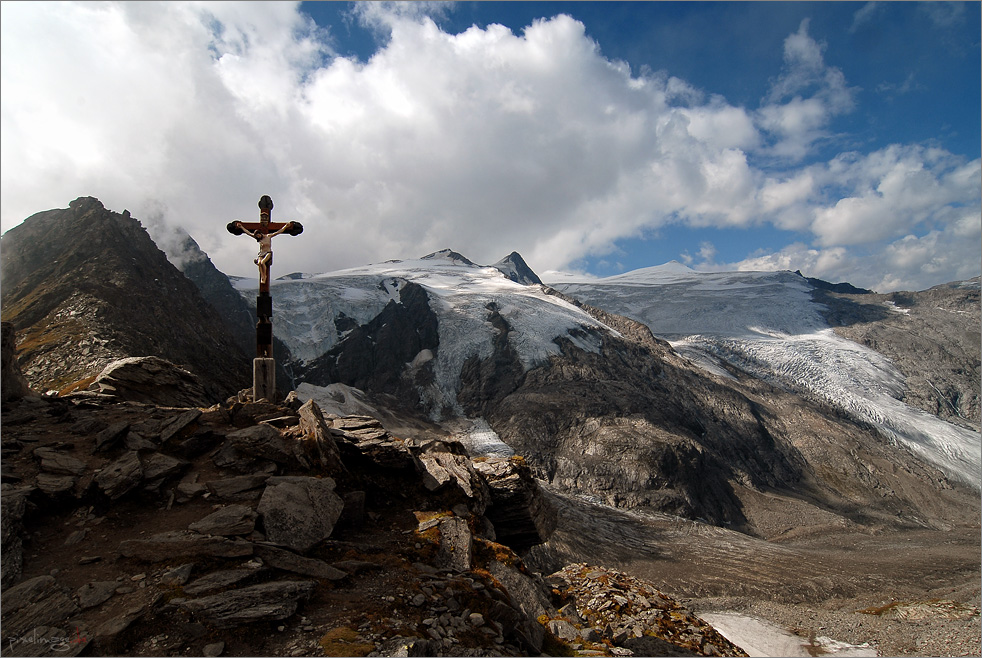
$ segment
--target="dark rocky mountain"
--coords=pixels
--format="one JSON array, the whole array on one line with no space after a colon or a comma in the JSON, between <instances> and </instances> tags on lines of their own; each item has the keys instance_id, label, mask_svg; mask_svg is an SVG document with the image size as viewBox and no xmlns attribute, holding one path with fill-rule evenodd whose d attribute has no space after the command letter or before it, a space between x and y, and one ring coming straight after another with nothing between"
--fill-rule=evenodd
<instances>
[{"instance_id":1,"label":"dark rocky mountain","mask_svg":"<svg viewBox=\"0 0 982 658\"><path fill-rule=\"evenodd\" d=\"M219 314L231 335L244 354L251 358L256 355L256 304L253 299L251 304L234 288L228 276L218 270L208 256L185 230L179 227L154 225L149 232L173 264L189 279L195 284L202 296ZM277 390L291 390L295 385L293 374L287 368L293 359L289 349L275 334L273 340L273 355L276 360L277 378ZM298 278L303 275L288 275L283 278Z\"/></svg>"},{"instance_id":2,"label":"dark rocky mountain","mask_svg":"<svg viewBox=\"0 0 982 658\"><path fill-rule=\"evenodd\" d=\"M214 308L206 302L196 286L170 263L135 218L108 210L96 199L86 196L73 201L68 208L37 213L2 237L2 318L14 325L19 335L18 357L25 376L35 390L67 390L88 385L109 362L125 357L153 355L181 365L198 375L212 398L218 400L243 387L249 376L249 362Z\"/></svg>"}]
</instances>

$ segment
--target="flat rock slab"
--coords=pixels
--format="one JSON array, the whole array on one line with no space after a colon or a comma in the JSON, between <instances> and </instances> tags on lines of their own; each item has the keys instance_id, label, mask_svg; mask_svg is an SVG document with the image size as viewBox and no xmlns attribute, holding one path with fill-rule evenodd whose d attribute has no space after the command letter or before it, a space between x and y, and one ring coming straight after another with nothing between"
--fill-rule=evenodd
<instances>
[{"instance_id":1,"label":"flat rock slab","mask_svg":"<svg viewBox=\"0 0 982 658\"><path fill-rule=\"evenodd\" d=\"M253 544L243 540L232 540L216 536L208 536L190 532L172 531L158 534L146 540L126 540L120 543L119 552L123 557L134 557L143 561L154 562L178 558L205 556L230 558L249 556L253 555Z\"/></svg>"},{"instance_id":2,"label":"flat rock slab","mask_svg":"<svg viewBox=\"0 0 982 658\"><path fill-rule=\"evenodd\" d=\"M225 536L246 535L254 531L257 514L255 510L245 505L233 504L220 509L189 525L189 530L208 535L220 535Z\"/></svg>"},{"instance_id":3,"label":"flat rock slab","mask_svg":"<svg viewBox=\"0 0 982 658\"><path fill-rule=\"evenodd\" d=\"M343 508L343 500L334 492L335 482L330 478L319 478L299 476L270 477L256 511L262 516L267 538L271 542L286 546L302 554L330 536Z\"/></svg>"},{"instance_id":4,"label":"flat rock slab","mask_svg":"<svg viewBox=\"0 0 982 658\"><path fill-rule=\"evenodd\" d=\"M115 581L95 581L87 584L81 587L76 591L76 595L80 609L86 609L100 605L113 596L119 583Z\"/></svg>"},{"instance_id":5,"label":"flat rock slab","mask_svg":"<svg viewBox=\"0 0 982 658\"><path fill-rule=\"evenodd\" d=\"M95 484L112 500L116 500L135 488L143 480L143 467L136 451L130 451L104 468L95 477Z\"/></svg>"},{"instance_id":6,"label":"flat rock slab","mask_svg":"<svg viewBox=\"0 0 982 658\"><path fill-rule=\"evenodd\" d=\"M162 443L166 443L173 438L180 435L183 431L191 426L202 414L201 410L197 409L192 409L176 416L166 421L161 431L160 438Z\"/></svg>"},{"instance_id":7,"label":"flat rock slab","mask_svg":"<svg viewBox=\"0 0 982 658\"><path fill-rule=\"evenodd\" d=\"M184 586L183 590L186 595L196 596L224 588L244 580L257 573L256 569L247 569L241 568L216 571L205 575Z\"/></svg>"},{"instance_id":8,"label":"flat rock slab","mask_svg":"<svg viewBox=\"0 0 982 658\"><path fill-rule=\"evenodd\" d=\"M319 579L335 581L342 579L347 576L347 572L330 565L320 560L304 557L283 549L257 544L255 548L255 554L263 560L265 564L273 568Z\"/></svg>"},{"instance_id":9,"label":"flat rock slab","mask_svg":"<svg viewBox=\"0 0 982 658\"><path fill-rule=\"evenodd\" d=\"M298 447L295 440L285 437L277 430L269 425L261 424L249 427L230 433L226 436L226 441L236 452L253 457L270 460L288 466L295 466L309 467L309 463L301 460Z\"/></svg>"},{"instance_id":10,"label":"flat rock slab","mask_svg":"<svg viewBox=\"0 0 982 658\"><path fill-rule=\"evenodd\" d=\"M13 587L4 590L2 600L2 639L5 646L9 646L9 641L24 637L30 631L36 627L44 625L59 625L78 612L78 608L67 592L52 576L44 575L29 579Z\"/></svg>"},{"instance_id":11,"label":"flat rock slab","mask_svg":"<svg viewBox=\"0 0 982 658\"><path fill-rule=\"evenodd\" d=\"M247 475L237 476L220 480L209 481L205 483L209 491L214 495L220 498L229 498L260 487L264 485L270 476L265 474L256 474L252 475Z\"/></svg>"},{"instance_id":12,"label":"flat rock slab","mask_svg":"<svg viewBox=\"0 0 982 658\"><path fill-rule=\"evenodd\" d=\"M291 581L287 580L264 583L228 591L197 599L181 602L180 606L190 612L200 621L218 628L230 628L258 621L272 621L285 619L295 612L301 599L309 597L317 585L316 581L308 580Z\"/></svg>"},{"instance_id":13,"label":"flat rock slab","mask_svg":"<svg viewBox=\"0 0 982 658\"><path fill-rule=\"evenodd\" d=\"M54 474L67 475L79 475L85 470L87 466L85 462L61 451L48 448L37 448L34 452L35 457L40 458L40 467L43 471Z\"/></svg>"}]
</instances>

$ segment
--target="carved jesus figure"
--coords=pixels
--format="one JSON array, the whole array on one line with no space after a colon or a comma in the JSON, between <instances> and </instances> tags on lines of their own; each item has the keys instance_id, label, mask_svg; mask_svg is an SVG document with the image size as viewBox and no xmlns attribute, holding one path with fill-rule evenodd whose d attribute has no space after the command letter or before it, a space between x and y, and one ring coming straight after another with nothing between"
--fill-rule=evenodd
<instances>
[{"instance_id":1,"label":"carved jesus figure","mask_svg":"<svg viewBox=\"0 0 982 658\"><path fill-rule=\"evenodd\" d=\"M259 252L257 257L254 261L259 269L259 277L260 285L264 286L267 284L272 263L272 257L271 238L285 232L290 228L291 224L286 224L274 231L268 231L269 223L269 215L263 214L260 221L260 227L255 230L250 230L240 221L233 222L239 229L259 242Z\"/></svg>"}]
</instances>

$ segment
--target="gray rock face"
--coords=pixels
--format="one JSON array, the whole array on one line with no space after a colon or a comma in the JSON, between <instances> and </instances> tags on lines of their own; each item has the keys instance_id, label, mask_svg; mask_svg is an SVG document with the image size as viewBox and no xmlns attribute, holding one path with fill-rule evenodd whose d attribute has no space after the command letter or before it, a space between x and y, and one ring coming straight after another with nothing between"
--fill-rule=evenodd
<instances>
[{"instance_id":1,"label":"gray rock face","mask_svg":"<svg viewBox=\"0 0 982 658\"><path fill-rule=\"evenodd\" d=\"M262 517L267 539L272 542L283 545L302 553L307 551L330 536L343 508L343 501L334 491L334 481L329 478L319 479L310 476L270 477L257 509Z\"/></svg>"},{"instance_id":2,"label":"gray rock face","mask_svg":"<svg viewBox=\"0 0 982 658\"><path fill-rule=\"evenodd\" d=\"M108 364L96 378L89 390L99 393L113 395L117 399L157 404L163 406L186 407L201 407L210 405L210 397L196 376L190 372L158 357L152 356L141 356L121 359Z\"/></svg>"},{"instance_id":3,"label":"gray rock face","mask_svg":"<svg viewBox=\"0 0 982 658\"><path fill-rule=\"evenodd\" d=\"M73 601L66 590L51 576L45 575L29 579L4 591L2 605L3 635L5 639L20 638L37 626L59 626L78 611L78 607Z\"/></svg>"},{"instance_id":4,"label":"gray rock face","mask_svg":"<svg viewBox=\"0 0 982 658\"><path fill-rule=\"evenodd\" d=\"M495 528L496 540L518 551L548 541L559 521L556 509L542 491L532 476L530 469L522 461L509 459L488 459L474 463L474 468L485 477L490 490L491 502L486 514Z\"/></svg>"},{"instance_id":5,"label":"gray rock face","mask_svg":"<svg viewBox=\"0 0 982 658\"><path fill-rule=\"evenodd\" d=\"M8 484L3 484L0 499L0 544L2 548L2 556L0 556L0 582L5 590L20 577L23 563L23 542L19 534L23 528L23 520L27 507L27 498L32 489L27 488L16 488Z\"/></svg>"},{"instance_id":6,"label":"gray rock face","mask_svg":"<svg viewBox=\"0 0 982 658\"><path fill-rule=\"evenodd\" d=\"M296 610L300 600L309 596L317 585L316 581L299 581L285 580L264 583L183 602L180 605L201 621L219 628L230 628L252 622L282 620L292 615Z\"/></svg>"},{"instance_id":7,"label":"gray rock face","mask_svg":"<svg viewBox=\"0 0 982 658\"><path fill-rule=\"evenodd\" d=\"M838 294L817 289L813 295L826 309L826 318L838 334L878 351L888 357L907 378L903 402L949 421L978 431L982 420L982 370L982 338L980 334L980 286L978 278L961 285L945 285L919 292L899 292L887 294Z\"/></svg>"},{"instance_id":8,"label":"gray rock face","mask_svg":"<svg viewBox=\"0 0 982 658\"><path fill-rule=\"evenodd\" d=\"M283 436L274 428L265 424L259 424L229 433L226 437L226 445L231 446L236 452L253 457L270 460L281 464L295 467L302 465L299 456L299 449L295 441Z\"/></svg>"}]
</instances>

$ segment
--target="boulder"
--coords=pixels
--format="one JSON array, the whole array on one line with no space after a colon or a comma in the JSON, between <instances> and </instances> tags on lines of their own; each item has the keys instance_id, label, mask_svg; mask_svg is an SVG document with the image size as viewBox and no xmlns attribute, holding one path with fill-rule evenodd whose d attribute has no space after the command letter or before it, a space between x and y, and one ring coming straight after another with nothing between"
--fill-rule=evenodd
<instances>
[{"instance_id":1,"label":"boulder","mask_svg":"<svg viewBox=\"0 0 982 658\"><path fill-rule=\"evenodd\" d=\"M480 515L486 511L490 496L485 480L476 471L471 461L463 452L463 448L459 447L459 454L454 452L449 445L441 441L432 441L424 447L423 451L417 457L422 469L422 482L429 491L436 491L448 486L457 488L467 500L469 506L475 514Z\"/></svg>"},{"instance_id":2,"label":"boulder","mask_svg":"<svg viewBox=\"0 0 982 658\"><path fill-rule=\"evenodd\" d=\"M220 629L230 628L253 622L282 620L292 615L296 610L300 600L308 598L317 585L316 581L304 580L297 581L285 580L264 583L179 603L181 607L190 612L199 620Z\"/></svg>"},{"instance_id":3,"label":"boulder","mask_svg":"<svg viewBox=\"0 0 982 658\"><path fill-rule=\"evenodd\" d=\"M339 451L334 439L330 432L322 412L316 403L311 399L299 407L298 411L299 419L299 425L304 434L304 441L301 448L311 463L319 466L331 473L337 473L344 470Z\"/></svg>"},{"instance_id":4,"label":"boulder","mask_svg":"<svg viewBox=\"0 0 982 658\"><path fill-rule=\"evenodd\" d=\"M121 359L108 364L89 387L90 391L110 395L118 399L174 407L205 407L211 404L209 397L199 380L194 374L174 364L155 356L141 356Z\"/></svg>"},{"instance_id":5,"label":"boulder","mask_svg":"<svg viewBox=\"0 0 982 658\"><path fill-rule=\"evenodd\" d=\"M343 508L343 500L334 492L335 482L331 479L300 476L269 477L257 510L262 517L267 539L274 543L283 545L302 553L307 551L330 536Z\"/></svg>"},{"instance_id":6,"label":"boulder","mask_svg":"<svg viewBox=\"0 0 982 658\"><path fill-rule=\"evenodd\" d=\"M41 492L50 497L57 497L70 492L73 490L78 480L77 476L65 475L58 475L42 472L37 475L37 487Z\"/></svg>"},{"instance_id":7,"label":"boulder","mask_svg":"<svg viewBox=\"0 0 982 658\"><path fill-rule=\"evenodd\" d=\"M436 566L460 572L469 571L471 566L473 539L467 521L459 517L444 517L439 521L440 541L438 552L435 561Z\"/></svg>"},{"instance_id":8,"label":"boulder","mask_svg":"<svg viewBox=\"0 0 982 658\"><path fill-rule=\"evenodd\" d=\"M484 461L474 462L474 468L484 476L490 491L490 504L485 514L494 526L497 541L518 551L546 542L555 530L558 523L558 516L554 505L545 495L533 477L529 468L521 460L513 459L491 458Z\"/></svg>"}]
</instances>

